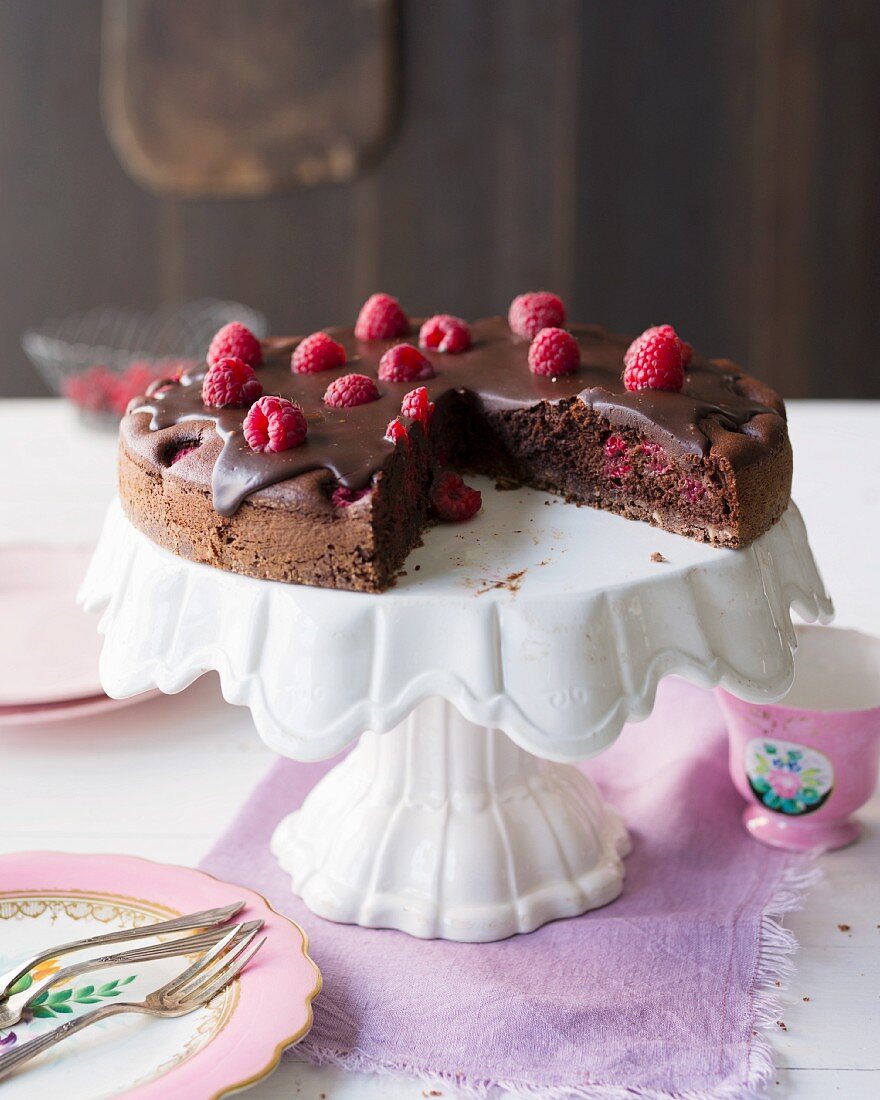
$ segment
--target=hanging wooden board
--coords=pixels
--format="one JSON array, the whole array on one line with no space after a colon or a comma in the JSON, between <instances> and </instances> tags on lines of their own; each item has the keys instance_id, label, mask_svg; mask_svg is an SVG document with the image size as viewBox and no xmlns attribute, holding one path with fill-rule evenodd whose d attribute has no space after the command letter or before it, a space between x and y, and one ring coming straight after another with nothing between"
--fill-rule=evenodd
<instances>
[{"instance_id":1,"label":"hanging wooden board","mask_svg":"<svg viewBox=\"0 0 880 1100\"><path fill-rule=\"evenodd\" d=\"M351 181L387 144L397 113L399 56L397 0L122 0L104 0L102 52L102 106L109 137L126 171L149 190L191 197L258 197L328 181Z\"/></svg>"}]
</instances>

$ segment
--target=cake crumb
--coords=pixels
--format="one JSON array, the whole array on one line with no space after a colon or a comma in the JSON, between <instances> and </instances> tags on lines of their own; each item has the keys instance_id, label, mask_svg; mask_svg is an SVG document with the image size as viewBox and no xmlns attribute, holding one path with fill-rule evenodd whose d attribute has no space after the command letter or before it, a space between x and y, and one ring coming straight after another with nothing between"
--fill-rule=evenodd
<instances>
[{"instance_id":1,"label":"cake crumb","mask_svg":"<svg viewBox=\"0 0 880 1100\"><path fill-rule=\"evenodd\" d=\"M668 563L668 559L661 553L657 551L651 553L650 558L651 562L662 563Z\"/></svg>"},{"instance_id":2,"label":"cake crumb","mask_svg":"<svg viewBox=\"0 0 880 1100\"><path fill-rule=\"evenodd\" d=\"M481 595L492 590L504 588L513 593L517 592L521 586L523 578L527 570L523 570L511 573L505 578L489 583L484 582L485 587L477 590L476 595Z\"/></svg>"},{"instance_id":3,"label":"cake crumb","mask_svg":"<svg viewBox=\"0 0 880 1100\"><path fill-rule=\"evenodd\" d=\"M843 933L847 933L851 931L851 926L848 924L840 923L837 928Z\"/></svg>"},{"instance_id":4,"label":"cake crumb","mask_svg":"<svg viewBox=\"0 0 880 1100\"><path fill-rule=\"evenodd\" d=\"M414 571L418 571L421 569L421 565L420 564L416 564L414 567Z\"/></svg>"},{"instance_id":5,"label":"cake crumb","mask_svg":"<svg viewBox=\"0 0 880 1100\"><path fill-rule=\"evenodd\" d=\"M810 1002L811 1000L810 996L803 996L802 999L805 1002Z\"/></svg>"},{"instance_id":6,"label":"cake crumb","mask_svg":"<svg viewBox=\"0 0 880 1100\"><path fill-rule=\"evenodd\" d=\"M522 488L522 483L512 478L502 476L495 479L495 488L498 492L516 490Z\"/></svg>"},{"instance_id":7,"label":"cake crumb","mask_svg":"<svg viewBox=\"0 0 880 1100\"><path fill-rule=\"evenodd\" d=\"M780 1020L776 1020L777 1025L782 1031L787 1032L788 1028L784 1021Z\"/></svg>"}]
</instances>

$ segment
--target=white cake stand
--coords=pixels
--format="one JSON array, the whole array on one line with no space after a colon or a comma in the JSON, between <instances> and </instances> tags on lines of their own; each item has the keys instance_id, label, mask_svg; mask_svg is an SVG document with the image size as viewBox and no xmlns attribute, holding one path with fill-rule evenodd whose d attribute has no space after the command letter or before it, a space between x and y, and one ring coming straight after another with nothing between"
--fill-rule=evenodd
<instances>
[{"instance_id":1,"label":"white cake stand","mask_svg":"<svg viewBox=\"0 0 880 1100\"><path fill-rule=\"evenodd\" d=\"M329 757L360 736L357 747L317 784L302 806L278 825L271 848L311 910L329 919L463 941L491 941L605 904L620 893L629 841L621 821L572 762L599 753L615 739L626 721L649 715L659 678L674 671L708 687L719 683L751 700L783 695L793 677L791 607L808 620L831 618L832 611L794 504L775 527L744 552L721 551L530 490L497 492L489 481L477 478L485 508L469 525L432 528L395 589L378 596L292 586L231 575L164 552L133 528L114 504L81 594L86 607L106 605L101 676L107 694L121 698L154 687L177 693L210 668L219 671L225 699L250 707L260 736L280 754L306 761Z\"/></svg>"}]
</instances>

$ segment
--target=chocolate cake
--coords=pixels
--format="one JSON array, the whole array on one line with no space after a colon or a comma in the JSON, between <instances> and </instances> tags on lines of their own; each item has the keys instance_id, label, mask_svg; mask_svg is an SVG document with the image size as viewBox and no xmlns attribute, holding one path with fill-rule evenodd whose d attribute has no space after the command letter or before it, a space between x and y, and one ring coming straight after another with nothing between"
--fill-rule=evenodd
<instances>
[{"instance_id":1,"label":"chocolate cake","mask_svg":"<svg viewBox=\"0 0 880 1100\"><path fill-rule=\"evenodd\" d=\"M792 462L783 402L774 392L727 361L688 354L680 392L651 388L631 390L622 379L629 340L593 325L566 326L578 347L571 374L547 375L530 370L530 340L513 332L507 320L495 317L468 325L469 345L455 354L422 347L432 376L415 381L383 380L379 359L403 338L360 339L350 327L325 330L345 351L345 364L312 373L293 373L290 358L302 338L265 340L255 374L263 393L293 400L306 418L296 444L277 452L253 450L243 429L250 408L206 405L202 396L204 370L162 384L131 404L120 428L119 477L122 502L130 521L156 543L186 558L252 577L377 593L390 585L432 517L440 471L474 472L530 486L721 547L743 548L777 521L789 502ZM332 407L324 400L330 383L353 372L373 380L379 396L352 407ZM416 385L425 387L434 415L415 419L400 414L402 400Z\"/></svg>"}]
</instances>

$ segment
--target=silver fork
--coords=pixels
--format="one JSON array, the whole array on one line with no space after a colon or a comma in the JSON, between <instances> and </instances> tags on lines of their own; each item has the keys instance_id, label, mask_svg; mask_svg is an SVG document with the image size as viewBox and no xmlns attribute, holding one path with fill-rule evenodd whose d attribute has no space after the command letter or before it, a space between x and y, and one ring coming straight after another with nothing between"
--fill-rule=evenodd
<instances>
[{"instance_id":1,"label":"silver fork","mask_svg":"<svg viewBox=\"0 0 880 1100\"><path fill-rule=\"evenodd\" d=\"M25 990L13 995L4 1003L0 1005L0 1028L8 1028L19 1022L42 993L54 985L96 970L188 954L214 945L228 933L229 928L220 926L191 936L186 936L120 952L81 960L50 975ZM256 920L240 925L245 931L258 931L262 926L262 920Z\"/></svg>"},{"instance_id":2,"label":"silver fork","mask_svg":"<svg viewBox=\"0 0 880 1100\"><path fill-rule=\"evenodd\" d=\"M30 957L15 969L0 976L0 1005L10 994L11 987L41 963L62 955L87 948L146 938L163 934L200 928L205 929L222 924L241 911L246 902L240 901L227 906L201 911L151 925L105 933L84 939L50 947ZM0 1026L5 1026L1 1021Z\"/></svg>"},{"instance_id":3,"label":"silver fork","mask_svg":"<svg viewBox=\"0 0 880 1100\"><path fill-rule=\"evenodd\" d=\"M238 975L265 942L265 937L254 943L258 928L246 930L244 925L237 925L200 959L177 976L140 1001L113 1001L81 1016L73 1018L54 1030L20 1045L0 1057L0 1080L18 1066L92 1024L117 1014L132 1012L159 1017L181 1016L205 1005Z\"/></svg>"}]
</instances>

